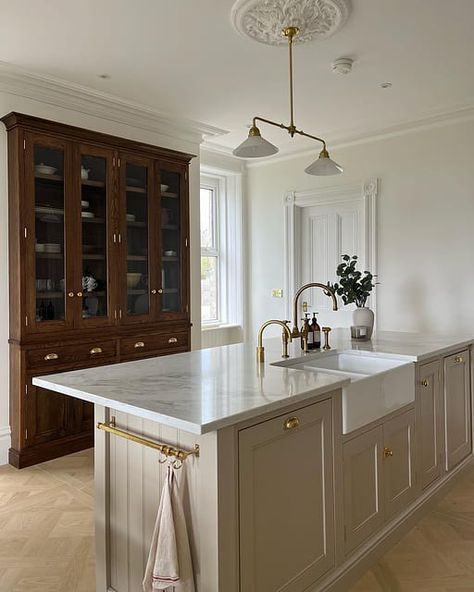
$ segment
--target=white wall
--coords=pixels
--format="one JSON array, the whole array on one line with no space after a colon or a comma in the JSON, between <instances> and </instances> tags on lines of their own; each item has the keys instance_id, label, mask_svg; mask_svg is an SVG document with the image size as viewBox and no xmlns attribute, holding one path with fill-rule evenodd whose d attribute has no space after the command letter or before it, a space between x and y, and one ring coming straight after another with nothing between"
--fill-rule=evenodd
<instances>
[{"instance_id":1,"label":"white wall","mask_svg":"<svg viewBox=\"0 0 474 592\"><path fill-rule=\"evenodd\" d=\"M283 240L284 218L283 195L288 190L301 190L359 182L375 177L380 179L378 206L378 269L381 285L377 287L379 329L385 330L474 333L474 121L467 121L436 128L407 133L401 136L363 143L332 151L331 156L345 168L344 174L336 177L313 177L302 172L314 157L307 155L248 167L249 250L249 288L252 335L263 321L270 318L284 318L284 301L272 298L271 289L284 287L284 247ZM314 278L316 282L327 278Z\"/></svg>"},{"instance_id":2,"label":"white wall","mask_svg":"<svg viewBox=\"0 0 474 592\"><path fill-rule=\"evenodd\" d=\"M16 111L109 134L140 141L193 154L199 154L199 143L124 124L47 104L0 91L0 114L4 115L11 111ZM7 156L6 132L4 126L0 124L0 361L0 435L0 465L7 462L7 452L9 445L8 385L8 233ZM199 158L194 158L191 164L190 177L190 212L191 278L191 318L194 328L192 332L192 348L200 348L200 277L199 248L194 247L199 244Z\"/></svg>"}]
</instances>

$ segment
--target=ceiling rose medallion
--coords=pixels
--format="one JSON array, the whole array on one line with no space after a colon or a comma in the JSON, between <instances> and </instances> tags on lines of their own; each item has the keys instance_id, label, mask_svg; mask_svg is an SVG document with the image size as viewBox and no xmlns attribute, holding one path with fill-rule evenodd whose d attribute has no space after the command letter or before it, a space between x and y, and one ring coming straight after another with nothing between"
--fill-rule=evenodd
<instances>
[{"instance_id":1,"label":"ceiling rose medallion","mask_svg":"<svg viewBox=\"0 0 474 592\"><path fill-rule=\"evenodd\" d=\"M270 45L279 45L286 44L286 40L281 33L282 29L289 26L297 27L300 31L295 42L305 42L317 39L325 39L337 32L345 23L350 14L351 8L350 0L237 0L233 6L231 16L233 26L239 33L256 41Z\"/></svg>"}]
</instances>

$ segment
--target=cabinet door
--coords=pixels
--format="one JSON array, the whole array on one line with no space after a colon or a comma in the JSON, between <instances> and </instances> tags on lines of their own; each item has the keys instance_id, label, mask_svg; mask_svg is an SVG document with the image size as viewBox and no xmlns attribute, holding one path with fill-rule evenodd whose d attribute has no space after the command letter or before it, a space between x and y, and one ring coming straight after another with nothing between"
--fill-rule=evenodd
<instances>
[{"instance_id":1,"label":"cabinet door","mask_svg":"<svg viewBox=\"0 0 474 592\"><path fill-rule=\"evenodd\" d=\"M120 314L121 322L126 324L151 322L156 316L156 311L158 294L156 286L152 286L150 254L157 239L154 232L151 208L155 193L152 161L132 155L122 154L120 155L121 219L122 264L120 278L120 289L121 299Z\"/></svg>"},{"instance_id":2,"label":"cabinet door","mask_svg":"<svg viewBox=\"0 0 474 592\"><path fill-rule=\"evenodd\" d=\"M55 440L66 435L66 396L32 385L32 376L27 376L27 384L25 404L25 446L33 446Z\"/></svg>"},{"instance_id":3,"label":"cabinet door","mask_svg":"<svg viewBox=\"0 0 474 592\"><path fill-rule=\"evenodd\" d=\"M160 189L159 212L156 216L156 220L160 222L157 232L160 237L158 251L155 255L154 262L156 272L160 275L158 279L159 291L159 315L162 320L186 318L189 312L188 307L188 222L187 185L185 181L186 168L181 166L168 164L166 165L159 163L159 183Z\"/></svg>"},{"instance_id":4,"label":"cabinet door","mask_svg":"<svg viewBox=\"0 0 474 592\"><path fill-rule=\"evenodd\" d=\"M25 319L27 332L49 332L72 328L74 313L74 299L67 296L73 282L73 256L66 265L66 253L73 253L72 237L68 230L74 222L71 177L71 146L65 141L41 135L27 133L25 137L25 200L26 206L24 210L26 250L25 278L27 319Z\"/></svg>"},{"instance_id":5,"label":"cabinet door","mask_svg":"<svg viewBox=\"0 0 474 592\"><path fill-rule=\"evenodd\" d=\"M383 427L384 441L383 466L385 514L386 519L390 518L409 505L416 493L415 484L415 465L414 458L415 444L414 435L415 415L414 411L410 411L385 423Z\"/></svg>"},{"instance_id":6,"label":"cabinet door","mask_svg":"<svg viewBox=\"0 0 474 592\"><path fill-rule=\"evenodd\" d=\"M117 276L119 262L118 253L118 230L115 226L117 218L116 203L113 199L114 191L114 182L113 151L89 146L81 145L77 147L74 162L74 178L77 190L76 218L78 222L74 234L77 246L74 252L78 260L73 292L78 300L76 326L93 328L115 323L116 304L113 299L116 293L114 282Z\"/></svg>"},{"instance_id":7,"label":"cabinet door","mask_svg":"<svg viewBox=\"0 0 474 592\"><path fill-rule=\"evenodd\" d=\"M344 516L345 550L347 554L367 539L382 526L384 518L383 513L383 498L381 462L383 445L383 431L381 425L344 443L343 450L344 496Z\"/></svg>"},{"instance_id":8,"label":"cabinet door","mask_svg":"<svg viewBox=\"0 0 474 592\"><path fill-rule=\"evenodd\" d=\"M417 457L419 478L421 487L425 488L441 476L443 471L443 447L442 443L443 431L441 389L440 384L441 366L439 360L420 366L418 370L418 378L416 390L416 431L418 447L418 453Z\"/></svg>"},{"instance_id":9,"label":"cabinet door","mask_svg":"<svg viewBox=\"0 0 474 592\"><path fill-rule=\"evenodd\" d=\"M451 469L467 456L471 450L471 428L470 395L469 350L444 358L444 392L446 463L447 470Z\"/></svg>"},{"instance_id":10,"label":"cabinet door","mask_svg":"<svg viewBox=\"0 0 474 592\"><path fill-rule=\"evenodd\" d=\"M240 542L240 568L241 572L240 591L245 592L297 592L305 590L334 565L334 506L332 440L332 416L331 401L327 400L301 409L290 416L281 416L241 431L239 437Z\"/></svg>"}]
</instances>

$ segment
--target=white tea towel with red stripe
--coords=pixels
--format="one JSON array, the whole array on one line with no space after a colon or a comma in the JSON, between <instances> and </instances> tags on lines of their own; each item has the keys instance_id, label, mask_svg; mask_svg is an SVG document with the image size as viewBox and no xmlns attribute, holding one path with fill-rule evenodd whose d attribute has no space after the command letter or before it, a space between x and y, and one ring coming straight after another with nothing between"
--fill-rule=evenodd
<instances>
[{"instance_id":1,"label":"white tea towel with red stripe","mask_svg":"<svg viewBox=\"0 0 474 592\"><path fill-rule=\"evenodd\" d=\"M194 580L189 542L184 513L174 470L170 464L169 466L162 493L143 582L143 592L152 592L162 590L167 590L175 592L195 592Z\"/></svg>"}]
</instances>

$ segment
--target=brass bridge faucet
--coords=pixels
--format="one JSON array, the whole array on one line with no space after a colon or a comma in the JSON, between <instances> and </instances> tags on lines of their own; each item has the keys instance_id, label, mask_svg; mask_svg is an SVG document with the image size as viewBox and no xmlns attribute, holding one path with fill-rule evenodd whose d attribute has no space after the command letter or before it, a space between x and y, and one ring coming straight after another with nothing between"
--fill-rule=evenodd
<instances>
[{"instance_id":1,"label":"brass bridge faucet","mask_svg":"<svg viewBox=\"0 0 474 592\"><path fill-rule=\"evenodd\" d=\"M292 334L287 324L291 321L269 320L262 325L258 333L258 344L256 349L257 359L257 363L263 363L264 361L263 333L266 327L272 324L277 324L281 326L283 330L282 333L282 357L287 358L289 357L288 352L288 342L292 342Z\"/></svg>"},{"instance_id":2,"label":"brass bridge faucet","mask_svg":"<svg viewBox=\"0 0 474 592\"><path fill-rule=\"evenodd\" d=\"M293 306L293 322L292 337L297 338L301 336L301 333L298 327L298 300L303 291L310 288L321 288L327 296L332 298L333 304L333 310L336 311L338 310L338 306L337 302L336 295L333 289L326 285L317 282L313 282L304 285L297 291L294 297Z\"/></svg>"}]
</instances>

